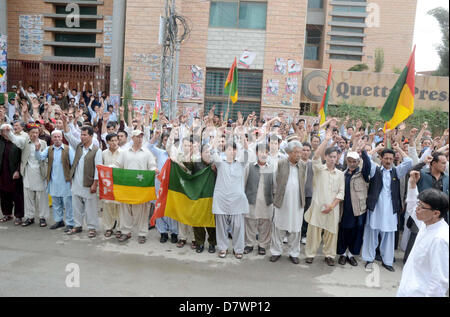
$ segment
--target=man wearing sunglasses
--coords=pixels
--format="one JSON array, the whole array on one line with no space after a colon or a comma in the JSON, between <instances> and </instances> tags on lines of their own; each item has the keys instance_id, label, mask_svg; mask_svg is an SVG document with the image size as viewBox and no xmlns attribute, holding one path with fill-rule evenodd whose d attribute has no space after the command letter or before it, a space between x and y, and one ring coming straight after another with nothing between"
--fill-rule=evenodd
<instances>
[{"instance_id":1,"label":"man wearing sunglasses","mask_svg":"<svg viewBox=\"0 0 450 317\"><path fill-rule=\"evenodd\" d=\"M427 189L418 194L417 184L421 176L420 172L412 170L410 174L409 186L406 203L407 203L407 211L413 219L418 227L419 231L414 245L404 267L400 284L397 294L400 297L421 297L425 296L430 297L441 297L446 296L449 288L449 227L443 218L448 209L448 196L443 192L433 188Z\"/></svg>"}]
</instances>

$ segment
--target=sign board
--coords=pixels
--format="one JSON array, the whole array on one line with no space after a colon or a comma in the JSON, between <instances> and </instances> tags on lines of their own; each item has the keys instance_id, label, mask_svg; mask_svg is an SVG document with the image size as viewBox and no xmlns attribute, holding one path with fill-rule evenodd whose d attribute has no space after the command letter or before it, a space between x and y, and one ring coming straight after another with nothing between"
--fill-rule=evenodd
<instances>
[{"instance_id":1,"label":"sign board","mask_svg":"<svg viewBox=\"0 0 450 317\"><path fill-rule=\"evenodd\" d=\"M381 108L384 104L389 93L399 76L398 74L384 73L376 73L341 71L333 70L331 88L330 104L334 104L347 103ZM449 78L436 76L416 76L415 81L415 109L433 109L437 108L443 111L449 112ZM301 102L310 103L320 103L326 86L328 70L314 69L304 69L303 76L301 98Z\"/></svg>"}]
</instances>

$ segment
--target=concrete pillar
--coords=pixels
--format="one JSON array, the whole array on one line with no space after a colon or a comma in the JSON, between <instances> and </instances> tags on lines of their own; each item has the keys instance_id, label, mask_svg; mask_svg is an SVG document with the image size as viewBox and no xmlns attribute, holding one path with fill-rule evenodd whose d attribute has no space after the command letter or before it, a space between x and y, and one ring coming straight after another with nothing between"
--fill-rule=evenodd
<instances>
[{"instance_id":1,"label":"concrete pillar","mask_svg":"<svg viewBox=\"0 0 450 317\"><path fill-rule=\"evenodd\" d=\"M8 18L7 5L7 0L0 0L0 36L2 40L0 41L5 42L6 42L6 51L7 49L7 43L8 25L8 21L7 16ZM3 93L7 91L7 62L5 63L2 61L0 64L0 69L1 67L0 74L1 74L0 79L0 93ZM5 44L1 43L2 47Z\"/></svg>"},{"instance_id":2,"label":"concrete pillar","mask_svg":"<svg viewBox=\"0 0 450 317\"><path fill-rule=\"evenodd\" d=\"M114 0L113 7L113 17L112 40L112 54L111 58L110 81L110 95L122 95L123 79L124 51L125 26L126 8L126 0Z\"/></svg>"},{"instance_id":3,"label":"concrete pillar","mask_svg":"<svg viewBox=\"0 0 450 317\"><path fill-rule=\"evenodd\" d=\"M8 23L7 16L8 18L7 9L7 0L0 0L0 35L7 35L8 33Z\"/></svg>"}]
</instances>

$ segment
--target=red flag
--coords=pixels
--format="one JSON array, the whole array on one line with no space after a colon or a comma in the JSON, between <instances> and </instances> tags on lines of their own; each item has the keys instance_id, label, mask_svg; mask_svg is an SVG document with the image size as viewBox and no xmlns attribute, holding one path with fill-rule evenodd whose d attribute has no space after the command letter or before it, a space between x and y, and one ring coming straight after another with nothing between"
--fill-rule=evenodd
<instances>
[{"instance_id":1,"label":"red flag","mask_svg":"<svg viewBox=\"0 0 450 317\"><path fill-rule=\"evenodd\" d=\"M169 158L164 165L160 173L157 177L161 183L158 193L155 208L153 215L150 220L150 226L154 226L157 218L164 217L165 208L166 206L167 196L170 178L171 161Z\"/></svg>"}]
</instances>

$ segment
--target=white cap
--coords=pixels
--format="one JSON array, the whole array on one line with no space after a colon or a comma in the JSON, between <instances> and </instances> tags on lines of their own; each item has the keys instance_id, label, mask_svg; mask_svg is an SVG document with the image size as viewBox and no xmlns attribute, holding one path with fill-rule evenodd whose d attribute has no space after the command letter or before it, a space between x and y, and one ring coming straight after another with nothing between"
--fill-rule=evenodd
<instances>
[{"instance_id":1,"label":"white cap","mask_svg":"<svg viewBox=\"0 0 450 317\"><path fill-rule=\"evenodd\" d=\"M351 158L357 160L361 159L360 158L359 154L358 153L353 151L349 151L347 154L347 158Z\"/></svg>"},{"instance_id":2,"label":"white cap","mask_svg":"<svg viewBox=\"0 0 450 317\"><path fill-rule=\"evenodd\" d=\"M145 134L140 130L133 130L132 133L132 137L142 135L140 134Z\"/></svg>"}]
</instances>

